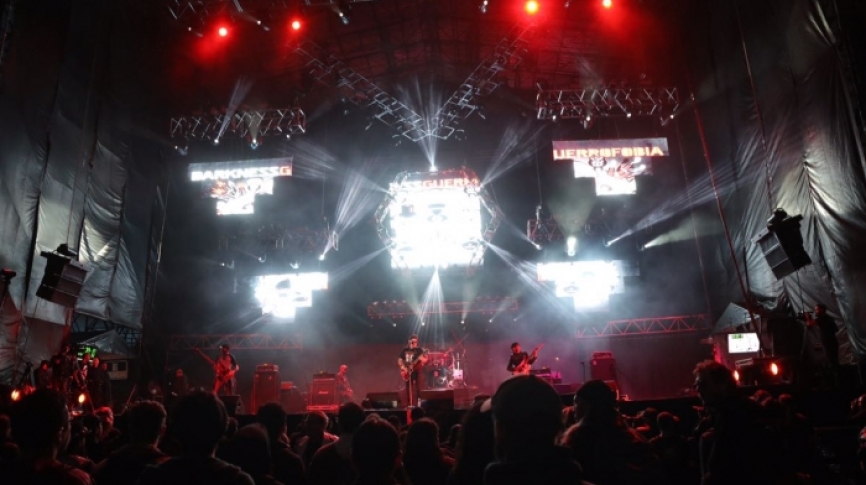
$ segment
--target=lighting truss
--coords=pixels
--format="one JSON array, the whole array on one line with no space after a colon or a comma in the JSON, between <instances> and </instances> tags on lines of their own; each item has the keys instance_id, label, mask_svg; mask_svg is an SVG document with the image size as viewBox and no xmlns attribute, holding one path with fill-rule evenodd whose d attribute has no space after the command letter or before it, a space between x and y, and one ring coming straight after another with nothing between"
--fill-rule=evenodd
<instances>
[{"instance_id":1,"label":"lighting truss","mask_svg":"<svg viewBox=\"0 0 866 485\"><path fill-rule=\"evenodd\" d=\"M531 219L527 221L527 236L531 242L542 245L551 242L564 240L565 236L557 221L552 219Z\"/></svg>"},{"instance_id":2,"label":"lighting truss","mask_svg":"<svg viewBox=\"0 0 866 485\"><path fill-rule=\"evenodd\" d=\"M273 335L263 334L202 334L200 335L170 335L168 345L168 351L181 351L197 349L206 350L215 350L224 344L228 344L233 350L302 350L302 345L300 336L296 334Z\"/></svg>"},{"instance_id":3,"label":"lighting truss","mask_svg":"<svg viewBox=\"0 0 866 485\"><path fill-rule=\"evenodd\" d=\"M709 329L707 322L709 317L705 314L695 314L697 315L675 316L611 321L601 326L578 325L576 338L614 337L619 336L688 333L700 331Z\"/></svg>"},{"instance_id":4,"label":"lighting truss","mask_svg":"<svg viewBox=\"0 0 866 485\"><path fill-rule=\"evenodd\" d=\"M403 136L416 142L428 136L424 120L421 116L402 102L384 91L371 81L310 41L304 41L294 51L303 58L312 77L324 85L337 89L346 100L357 106L372 111L372 116L387 125L397 130Z\"/></svg>"},{"instance_id":5,"label":"lighting truss","mask_svg":"<svg viewBox=\"0 0 866 485\"><path fill-rule=\"evenodd\" d=\"M539 90L537 97L537 118L541 120L586 118L594 116L609 117L650 116L669 115L675 113L680 103L678 89L674 87L643 87L638 88L566 89Z\"/></svg>"},{"instance_id":6,"label":"lighting truss","mask_svg":"<svg viewBox=\"0 0 866 485\"><path fill-rule=\"evenodd\" d=\"M249 10L258 11L267 10L271 11L289 9L292 2L285 0L167 0L169 12L175 20L183 20L194 16L200 23L204 24L208 18L242 13Z\"/></svg>"},{"instance_id":7,"label":"lighting truss","mask_svg":"<svg viewBox=\"0 0 866 485\"><path fill-rule=\"evenodd\" d=\"M290 135L306 132L306 115L299 107L283 109L253 110L237 111L230 114L225 112L216 112L205 115L196 115L172 118L170 127L171 137L204 140L217 140L227 135L239 136L243 138L253 134L258 137L281 135Z\"/></svg>"},{"instance_id":8,"label":"lighting truss","mask_svg":"<svg viewBox=\"0 0 866 485\"><path fill-rule=\"evenodd\" d=\"M141 338L142 334L141 329L133 328L121 325L92 316L75 312L72 319L71 334L84 334L88 338L96 334L107 332L113 330L122 338L129 349L133 350L137 353L140 347Z\"/></svg>"},{"instance_id":9,"label":"lighting truss","mask_svg":"<svg viewBox=\"0 0 866 485\"><path fill-rule=\"evenodd\" d=\"M519 303L517 299L510 297L491 297L487 298L479 298L466 302L445 302L425 308L414 307L405 301L392 301L374 302L368 306L368 317L372 319L393 318L402 318L410 316L441 314L486 314L490 315L507 312L515 312L519 310Z\"/></svg>"},{"instance_id":10,"label":"lighting truss","mask_svg":"<svg viewBox=\"0 0 866 485\"><path fill-rule=\"evenodd\" d=\"M493 53L486 58L482 62L450 97L439 110L433 120L428 135L442 139L447 139L457 130L456 125L479 109L479 103L482 98L489 95L503 83L502 73L507 69L512 69L522 62L522 56L528 44L528 37L534 26L531 22L516 26L509 35L501 40L497 45Z\"/></svg>"},{"instance_id":11,"label":"lighting truss","mask_svg":"<svg viewBox=\"0 0 866 485\"><path fill-rule=\"evenodd\" d=\"M221 236L219 240L219 250L234 251L256 254L261 251L283 251L291 253L311 253L320 254L329 249L339 250L339 237L335 232L326 227L318 230L301 227L286 227L279 225L264 225L255 233L236 234L231 236Z\"/></svg>"}]
</instances>

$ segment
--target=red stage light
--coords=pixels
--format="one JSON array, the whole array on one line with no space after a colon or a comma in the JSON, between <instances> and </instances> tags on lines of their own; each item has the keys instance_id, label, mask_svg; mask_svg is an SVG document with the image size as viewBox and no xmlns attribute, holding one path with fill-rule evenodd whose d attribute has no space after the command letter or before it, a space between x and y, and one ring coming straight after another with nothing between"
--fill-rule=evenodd
<instances>
[{"instance_id":1,"label":"red stage light","mask_svg":"<svg viewBox=\"0 0 866 485\"><path fill-rule=\"evenodd\" d=\"M736 382L739 382L740 378L739 372L736 370L733 371L733 376Z\"/></svg>"},{"instance_id":2,"label":"red stage light","mask_svg":"<svg viewBox=\"0 0 866 485\"><path fill-rule=\"evenodd\" d=\"M613 3L612 0L603 0L602 2L602 6L607 9L613 8L612 7Z\"/></svg>"},{"instance_id":3,"label":"red stage light","mask_svg":"<svg viewBox=\"0 0 866 485\"><path fill-rule=\"evenodd\" d=\"M225 27L221 27L218 29L218 33L220 37L226 37L228 34L228 29Z\"/></svg>"},{"instance_id":4,"label":"red stage light","mask_svg":"<svg viewBox=\"0 0 866 485\"><path fill-rule=\"evenodd\" d=\"M291 22L291 28L296 31L301 29L301 23L299 20L295 20Z\"/></svg>"},{"instance_id":5,"label":"red stage light","mask_svg":"<svg viewBox=\"0 0 866 485\"><path fill-rule=\"evenodd\" d=\"M770 366L770 372L773 376L777 376L779 373L779 367L774 361Z\"/></svg>"},{"instance_id":6,"label":"red stage light","mask_svg":"<svg viewBox=\"0 0 866 485\"><path fill-rule=\"evenodd\" d=\"M531 1L527 1L525 5L525 9L528 14L533 15L537 13L539 9L539 4L538 2L534 0L529 0Z\"/></svg>"}]
</instances>

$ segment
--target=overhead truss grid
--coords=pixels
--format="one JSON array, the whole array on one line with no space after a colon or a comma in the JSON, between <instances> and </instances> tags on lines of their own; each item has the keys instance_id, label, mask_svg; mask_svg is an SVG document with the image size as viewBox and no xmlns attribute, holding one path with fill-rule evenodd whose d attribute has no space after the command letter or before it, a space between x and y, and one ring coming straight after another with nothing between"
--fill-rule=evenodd
<instances>
[{"instance_id":1,"label":"overhead truss grid","mask_svg":"<svg viewBox=\"0 0 866 485\"><path fill-rule=\"evenodd\" d=\"M627 117L636 116L669 116L675 114L680 104L679 93L677 87L618 87L620 88L582 89L541 89L537 95L537 118L541 120L572 119L596 116L608 117L617 116Z\"/></svg>"},{"instance_id":2,"label":"overhead truss grid","mask_svg":"<svg viewBox=\"0 0 866 485\"><path fill-rule=\"evenodd\" d=\"M708 317L705 313L696 315L674 316L610 321L602 325L579 325L576 334L577 338L585 338L608 337L641 335L686 333L695 332L708 329Z\"/></svg>"},{"instance_id":3,"label":"overhead truss grid","mask_svg":"<svg viewBox=\"0 0 866 485\"><path fill-rule=\"evenodd\" d=\"M278 335L260 334L201 334L197 335L173 335L169 337L168 351L181 351L197 349L204 350L213 350L218 349L224 344L228 344L232 350L301 350L302 346L300 336L295 334Z\"/></svg>"},{"instance_id":4,"label":"overhead truss grid","mask_svg":"<svg viewBox=\"0 0 866 485\"><path fill-rule=\"evenodd\" d=\"M519 303L517 299L509 297L489 297L487 298L478 298L472 301L456 302L444 302L440 304L420 307L412 305L405 301L391 301L373 302L368 307L368 316L373 319L392 318L403 318L409 316L415 316L441 314L460 314L464 315L473 314L494 314L508 312L515 312L519 310Z\"/></svg>"}]
</instances>

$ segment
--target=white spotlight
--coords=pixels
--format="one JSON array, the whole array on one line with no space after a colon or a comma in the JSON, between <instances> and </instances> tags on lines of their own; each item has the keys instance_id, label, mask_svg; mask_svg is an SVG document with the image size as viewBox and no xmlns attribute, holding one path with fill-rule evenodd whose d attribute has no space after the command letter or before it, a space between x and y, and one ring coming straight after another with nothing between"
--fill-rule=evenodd
<instances>
[{"instance_id":1,"label":"white spotlight","mask_svg":"<svg viewBox=\"0 0 866 485\"><path fill-rule=\"evenodd\" d=\"M541 250L543 249L542 245L538 243L533 243L535 248L540 251Z\"/></svg>"},{"instance_id":2,"label":"white spotlight","mask_svg":"<svg viewBox=\"0 0 866 485\"><path fill-rule=\"evenodd\" d=\"M566 241L566 251L568 256L571 257L575 256L577 248L577 237L573 236L569 236Z\"/></svg>"},{"instance_id":3,"label":"white spotlight","mask_svg":"<svg viewBox=\"0 0 866 485\"><path fill-rule=\"evenodd\" d=\"M438 172L438 168L434 165L432 166L431 167L431 172Z\"/></svg>"},{"instance_id":4,"label":"white spotlight","mask_svg":"<svg viewBox=\"0 0 866 485\"><path fill-rule=\"evenodd\" d=\"M321 254L318 258L319 261L324 261L326 256L324 252L323 254Z\"/></svg>"}]
</instances>

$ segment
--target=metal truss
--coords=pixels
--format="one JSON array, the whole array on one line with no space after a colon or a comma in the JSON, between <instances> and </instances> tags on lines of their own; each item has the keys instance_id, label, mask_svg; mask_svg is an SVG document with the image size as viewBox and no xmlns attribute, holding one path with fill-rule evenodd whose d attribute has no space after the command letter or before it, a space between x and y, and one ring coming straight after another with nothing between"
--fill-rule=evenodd
<instances>
[{"instance_id":1,"label":"metal truss","mask_svg":"<svg viewBox=\"0 0 866 485\"><path fill-rule=\"evenodd\" d=\"M421 116L402 102L384 91L371 81L312 42L304 41L294 51L304 59L311 76L320 83L337 89L346 100L362 108L371 110L374 117L383 123L397 130L403 136L416 142L428 136L425 122Z\"/></svg>"},{"instance_id":2,"label":"metal truss","mask_svg":"<svg viewBox=\"0 0 866 485\"><path fill-rule=\"evenodd\" d=\"M72 319L71 334L86 334L88 338L96 334L107 332L113 330L124 339L124 341L129 348L137 353L140 347L142 330L121 325L92 316L75 312Z\"/></svg>"},{"instance_id":3,"label":"metal truss","mask_svg":"<svg viewBox=\"0 0 866 485\"><path fill-rule=\"evenodd\" d=\"M577 330L577 338L585 338L608 337L639 335L689 333L708 329L708 317L706 314L675 316L611 321L601 326L585 325L580 325Z\"/></svg>"},{"instance_id":4,"label":"metal truss","mask_svg":"<svg viewBox=\"0 0 866 485\"><path fill-rule=\"evenodd\" d=\"M555 219L531 219L527 221L527 236L532 243L539 244L564 240L565 236L561 228Z\"/></svg>"},{"instance_id":5,"label":"metal truss","mask_svg":"<svg viewBox=\"0 0 866 485\"><path fill-rule=\"evenodd\" d=\"M479 109L481 98L489 95L503 83L502 73L507 69L512 69L521 63L523 55L528 44L528 35L534 26L533 24L523 24L515 27L509 35L498 43L493 53L486 58L482 62L450 97L439 110L434 118L428 135L445 140L454 134L460 121L467 118Z\"/></svg>"},{"instance_id":6,"label":"metal truss","mask_svg":"<svg viewBox=\"0 0 866 485\"><path fill-rule=\"evenodd\" d=\"M510 297L491 297L489 298L478 298L474 300L465 302L444 302L440 305L434 305L428 308L413 306L405 301L392 301L374 302L368 306L368 317L372 319L393 318L403 318L409 316L414 316L440 314L494 314L506 312L515 312L519 310L519 303L517 299Z\"/></svg>"},{"instance_id":7,"label":"metal truss","mask_svg":"<svg viewBox=\"0 0 866 485\"><path fill-rule=\"evenodd\" d=\"M537 118L541 120L585 118L595 116L609 117L616 116L659 116L674 114L680 103L678 89L674 87L656 87L622 88L539 90L537 97Z\"/></svg>"},{"instance_id":8,"label":"metal truss","mask_svg":"<svg viewBox=\"0 0 866 485\"><path fill-rule=\"evenodd\" d=\"M257 254L262 251L282 251L292 253L322 253L329 249L339 250L339 240L338 235L327 227L319 230L311 229L304 227L285 227L277 224L263 225L256 233L238 234L230 236L221 236L219 240L219 249L225 251L238 251L253 254Z\"/></svg>"},{"instance_id":9,"label":"metal truss","mask_svg":"<svg viewBox=\"0 0 866 485\"><path fill-rule=\"evenodd\" d=\"M170 335L168 343L168 352L177 351L192 350L196 348L203 350L212 350L217 349L224 344L228 344L233 350L301 350L302 346L300 336L295 334L289 335L245 334L202 334L200 335Z\"/></svg>"},{"instance_id":10,"label":"metal truss","mask_svg":"<svg viewBox=\"0 0 866 485\"><path fill-rule=\"evenodd\" d=\"M232 113L224 112L215 112L205 115L196 115L172 118L170 128L171 136L192 139L217 141L228 134L245 138L249 136L255 138L276 135L288 135L306 132L306 117L304 112L299 108L255 110L236 111Z\"/></svg>"},{"instance_id":11,"label":"metal truss","mask_svg":"<svg viewBox=\"0 0 866 485\"><path fill-rule=\"evenodd\" d=\"M171 15L177 20L182 20L193 17L203 24L210 17L240 15L249 10L257 11L268 10L287 10L293 2L287 0L167 0L167 6Z\"/></svg>"}]
</instances>

